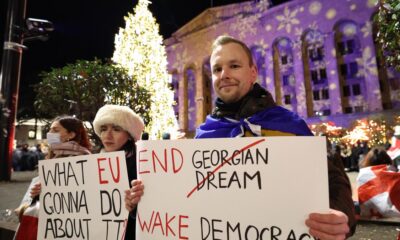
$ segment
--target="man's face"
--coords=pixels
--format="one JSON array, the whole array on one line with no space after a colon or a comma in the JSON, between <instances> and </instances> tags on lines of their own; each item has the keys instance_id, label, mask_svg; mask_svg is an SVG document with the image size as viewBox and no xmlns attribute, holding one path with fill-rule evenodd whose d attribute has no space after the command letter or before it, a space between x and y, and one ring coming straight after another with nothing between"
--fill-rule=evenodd
<instances>
[{"instance_id":1,"label":"man's face","mask_svg":"<svg viewBox=\"0 0 400 240\"><path fill-rule=\"evenodd\" d=\"M226 103L232 103L238 101L250 91L257 77L257 70L255 66L249 66L249 59L244 49L238 43L229 43L227 44L221 45L214 49L211 56L210 61L212 72L213 87L217 95Z\"/></svg>"}]
</instances>

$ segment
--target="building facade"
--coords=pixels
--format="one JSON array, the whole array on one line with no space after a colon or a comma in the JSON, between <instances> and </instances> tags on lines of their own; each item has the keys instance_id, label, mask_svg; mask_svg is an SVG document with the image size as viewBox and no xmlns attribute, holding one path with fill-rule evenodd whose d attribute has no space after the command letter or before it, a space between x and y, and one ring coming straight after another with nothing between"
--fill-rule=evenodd
<instances>
[{"instance_id":1,"label":"building facade","mask_svg":"<svg viewBox=\"0 0 400 240\"><path fill-rule=\"evenodd\" d=\"M329 120L343 126L360 117L379 114L387 118L398 113L400 108L400 74L384 66L384 58L380 57L378 44L375 40L376 30L372 20L377 11L376 0L293 0L281 5L271 7L268 0L252 1L212 8L206 10L177 31L170 38L165 40L169 64L168 69L172 77L172 86L175 91L175 111L181 128L190 137L211 111L216 97L213 92L209 59L213 40L220 35L227 34L242 40L251 48L258 71L258 82L272 94L278 104L299 114L310 124Z\"/></svg>"},{"instance_id":2,"label":"building facade","mask_svg":"<svg viewBox=\"0 0 400 240\"><path fill-rule=\"evenodd\" d=\"M14 145L19 144L27 144L30 146L35 146L35 145L43 142L46 137L46 130L48 130L48 127L46 128L47 123L43 121L35 119L28 119L30 120L26 120L17 122L15 132Z\"/></svg>"}]
</instances>

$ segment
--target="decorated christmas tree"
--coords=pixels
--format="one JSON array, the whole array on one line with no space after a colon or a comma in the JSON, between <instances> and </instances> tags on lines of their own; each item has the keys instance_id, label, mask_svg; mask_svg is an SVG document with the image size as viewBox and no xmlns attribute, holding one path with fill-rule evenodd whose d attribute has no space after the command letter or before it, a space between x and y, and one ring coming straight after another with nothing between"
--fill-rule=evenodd
<instances>
[{"instance_id":1,"label":"decorated christmas tree","mask_svg":"<svg viewBox=\"0 0 400 240\"><path fill-rule=\"evenodd\" d=\"M124 18L126 23L125 28L121 28L115 39L115 49L113 57L113 61L121 65L127 69L129 74L142 86L150 92L151 96L151 106L149 110L150 121L146 123L146 130L149 134L150 138L155 139L160 139L163 133L170 133L173 138L177 130L177 125L172 106L173 104L173 93L169 86L168 82L169 76L167 70L167 58L162 36L159 33L159 27L155 19L148 8L150 1L146 0L140 0L134 10L134 14L130 13Z\"/></svg>"}]
</instances>

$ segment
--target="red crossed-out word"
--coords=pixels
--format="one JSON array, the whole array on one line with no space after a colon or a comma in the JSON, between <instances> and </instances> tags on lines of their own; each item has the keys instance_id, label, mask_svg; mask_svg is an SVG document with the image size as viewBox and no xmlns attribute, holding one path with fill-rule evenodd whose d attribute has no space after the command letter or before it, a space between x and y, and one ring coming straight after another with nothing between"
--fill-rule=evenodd
<instances>
[{"instance_id":1,"label":"red crossed-out word","mask_svg":"<svg viewBox=\"0 0 400 240\"><path fill-rule=\"evenodd\" d=\"M238 151L235 152L232 156L225 160L222 164L218 166L211 172L200 182L187 194L187 198L189 198L196 190L200 186L213 175L218 171L227 163L230 161L236 156L240 154L244 151L260 143L265 141L266 140L265 138L254 142L244 147Z\"/></svg>"}]
</instances>

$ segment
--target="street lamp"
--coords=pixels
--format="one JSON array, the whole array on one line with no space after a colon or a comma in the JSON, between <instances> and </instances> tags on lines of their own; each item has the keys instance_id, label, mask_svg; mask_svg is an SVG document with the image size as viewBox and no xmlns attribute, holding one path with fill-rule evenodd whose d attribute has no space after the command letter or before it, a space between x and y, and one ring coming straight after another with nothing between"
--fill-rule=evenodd
<instances>
[{"instance_id":1,"label":"street lamp","mask_svg":"<svg viewBox=\"0 0 400 240\"><path fill-rule=\"evenodd\" d=\"M25 19L26 26L24 29L24 33L23 38L24 42L26 42L32 40L39 40L46 41L48 38L48 34L54 30L54 26L53 25L50 21L42 19L30 18Z\"/></svg>"},{"instance_id":2,"label":"street lamp","mask_svg":"<svg viewBox=\"0 0 400 240\"><path fill-rule=\"evenodd\" d=\"M36 132L35 131L31 129L31 130L28 131L28 138L30 139L34 139L35 138L35 134Z\"/></svg>"},{"instance_id":3,"label":"street lamp","mask_svg":"<svg viewBox=\"0 0 400 240\"><path fill-rule=\"evenodd\" d=\"M18 95L21 63L22 57L22 51L27 48L23 43L24 40L32 40L37 39L46 40L48 33L54 30L52 23L46 20L36 19L31 18L25 19L26 5L27 0L8 0L7 16L6 21L4 41L4 48L2 56L2 65L0 75L0 96L3 97L1 107L7 109L8 114L3 114L4 110L0 112L0 131L5 133L0 135L0 181L4 180L8 182L11 178L11 162L15 129L15 121L17 109Z\"/></svg>"}]
</instances>

